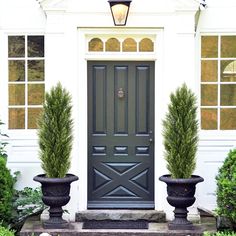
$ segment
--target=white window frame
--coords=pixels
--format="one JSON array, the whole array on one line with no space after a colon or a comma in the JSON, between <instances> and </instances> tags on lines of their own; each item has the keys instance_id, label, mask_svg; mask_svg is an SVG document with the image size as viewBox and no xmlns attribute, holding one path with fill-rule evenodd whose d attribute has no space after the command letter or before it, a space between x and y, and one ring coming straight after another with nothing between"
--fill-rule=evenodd
<instances>
[{"instance_id":1,"label":"white window frame","mask_svg":"<svg viewBox=\"0 0 236 236\"><path fill-rule=\"evenodd\" d=\"M37 129L29 129L27 128L28 124L28 108L41 108L44 106L42 105L28 105L28 85L31 84L44 84L46 88L45 73L45 33L39 32L35 32L31 31L33 32L6 32L5 35L5 43L6 47L5 54L6 61L5 66L6 67L5 74L6 79L4 81L6 94L5 95L4 104L7 104L6 108L7 108L4 113L4 117L6 117L5 123L8 130L9 136L13 135L18 138L25 137L26 134L35 138L36 138L36 135ZM25 62L25 81L19 82L17 84L23 84L25 85L25 105L9 105L9 90L8 85L11 84L16 84L15 82L10 82L9 79L9 61L11 60L24 60ZM24 36L25 38L25 56L23 57L9 57L8 54L8 37L10 36ZM28 36L43 36L44 38L44 57L28 57L27 48ZM28 76L28 60L44 60L44 80L42 81L30 81L30 82L27 80ZM25 128L23 129L9 129L9 108L24 108L25 110Z\"/></svg>"},{"instance_id":2,"label":"white window frame","mask_svg":"<svg viewBox=\"0 0 236 236\"><path fill-rule=\"evenodd\" d=\"M201 32L199 35L198 42L196 48L196 49L198 53L197 59L198 57L197 64L198 90L199 98L199 102L198 100L199 106L200 136L200 140L204 141L211 140L231 140L229 141L235 140L235 133L236 129L234 130L220 130L220 108L236 108L236 106L221 106L220 103L220 84L236 84L236 82L221 82L220 79L220 63L221 59L220 54L220 50L221 36L236 36L236 33L230 32ZM216 58L202 58L201 55L201 37L204 36L218 36L218 57ZM201 84L217 84L218 86L218 95L217 106L201 106ZM202 82L201 79L201 63L202 59L205 60L217 60L218 70L217 74L218 72L217 82ZM217 110L217 130L202 130L201 127L201 108L216 108ZM236 60L236 58L223 58L223 60Z\"/></svg>"}]
</instances>

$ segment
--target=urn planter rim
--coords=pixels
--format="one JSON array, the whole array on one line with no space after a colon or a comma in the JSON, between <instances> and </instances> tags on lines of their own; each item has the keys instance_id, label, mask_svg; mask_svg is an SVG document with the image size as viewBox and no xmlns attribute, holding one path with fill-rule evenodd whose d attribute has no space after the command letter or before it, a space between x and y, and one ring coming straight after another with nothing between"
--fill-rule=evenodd
<instances>
[{"instance_id":1,"label":"urn planter rim","mask_svg":"<svg viewBox=\"0 0 236 236\"><path fill-rule=\"evenodd\" d=\"M61 183L66 182L64 183L69 182L77 181L79 179L78 176L77 176L73 174L67 173L65 177L61 178L52 178L46 177L46 174L40 174L34 177L33 180L39 182L45 182L50 183L50 182L52 183L59 182Z\"/></svg>"},{"instance_id":2,"label":"urn planter rim","mask_svg":"<svg viewBox=\"0 0 236 236\"><path fill-rule=\"evenodd\" d=\"M167 174L168 175L163 175L159 177L159 180L164 182L167 183L173 184L178 183L190 184L195 183L203 182L204 180L201 176L195 175L191 175L191 178L176 178L178 179L171 178L171 175Z\"/></svg>"}]
</instances>

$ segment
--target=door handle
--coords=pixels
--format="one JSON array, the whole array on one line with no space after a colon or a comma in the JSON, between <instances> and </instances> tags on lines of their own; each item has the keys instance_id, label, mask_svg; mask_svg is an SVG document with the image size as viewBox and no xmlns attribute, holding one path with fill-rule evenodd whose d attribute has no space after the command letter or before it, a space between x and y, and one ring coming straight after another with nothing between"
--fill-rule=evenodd
<instances>
[{"instance_id":1,"label":"door handle","mask_svg":"<svg viewBox=\"0 0 236 236\"><path fill-rule=\"evenodd\" d=\"M153 131L151 129L149 132L150 136L149 141L150 144L153 143Z\"/></svg>"}]
</instances>

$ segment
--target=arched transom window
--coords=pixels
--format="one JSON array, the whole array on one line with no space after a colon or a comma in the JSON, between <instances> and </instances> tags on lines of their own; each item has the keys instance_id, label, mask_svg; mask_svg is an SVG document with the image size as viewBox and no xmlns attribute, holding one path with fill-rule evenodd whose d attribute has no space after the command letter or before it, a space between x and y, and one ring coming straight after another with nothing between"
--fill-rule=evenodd
<instances>
[{"instance_id":1,"label":"arched transom window","mask_svg":"<svg viewBox=\"0 0 236 236\"><path fill-rule=\"evenodd\" d=\"M109 37L105 37L99 36L101 37L91 37L88 41L88 52L143 52L145 53L150 52L154 52L155 50L154 38L153 36L147 37L143 36L135 37L123 37L125 36L120 37L114 36Z\"/></svg>"}]
</instances>

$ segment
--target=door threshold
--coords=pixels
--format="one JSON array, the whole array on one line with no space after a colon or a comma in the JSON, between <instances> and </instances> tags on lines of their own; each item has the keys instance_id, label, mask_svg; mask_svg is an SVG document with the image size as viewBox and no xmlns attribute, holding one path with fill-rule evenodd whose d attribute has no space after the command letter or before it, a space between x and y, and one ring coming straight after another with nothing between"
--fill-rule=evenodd
<instances>
[{"instance_id":1,"label":"door threshold","mask_svg":"<svg viewBox=\"0 0 236 236\"><path fill-rule=\"evenodd\" d=\"M136 210L128 209L102 209L96 210L98 209L94 210L90 210L80 211L76 213L76 222L81 222L93 220L102 221L108 220L113 221L119 220L120 222L121 220L128 221L141 221L156 222L161 223L166 222L166 214L162 211L153 210L141 209L134 209Z\"/></svg>"}]
</instances>

